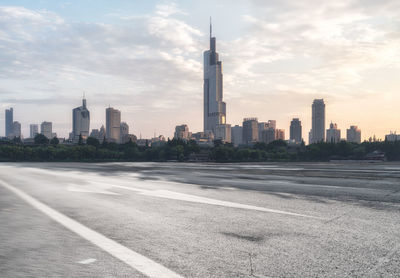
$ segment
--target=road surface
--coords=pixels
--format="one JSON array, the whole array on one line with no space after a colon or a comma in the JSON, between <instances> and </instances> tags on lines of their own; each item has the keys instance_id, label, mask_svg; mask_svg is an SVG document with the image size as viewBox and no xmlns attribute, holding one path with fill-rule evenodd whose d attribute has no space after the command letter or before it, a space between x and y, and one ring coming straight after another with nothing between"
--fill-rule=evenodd
<instances>
[{"instance_id":1,"label":"road surface","mask_svg":"<svg viewBox=\"0 0 400 278\"><path fill-rule=\"evenodd\" d=\"M400 277L400 164L392 163L313 163L219 164L159 163L105 163L101 164L57 163L24 163L18 164L2 163L0 167L0 277Z\"/></svg>"}]
</instances>

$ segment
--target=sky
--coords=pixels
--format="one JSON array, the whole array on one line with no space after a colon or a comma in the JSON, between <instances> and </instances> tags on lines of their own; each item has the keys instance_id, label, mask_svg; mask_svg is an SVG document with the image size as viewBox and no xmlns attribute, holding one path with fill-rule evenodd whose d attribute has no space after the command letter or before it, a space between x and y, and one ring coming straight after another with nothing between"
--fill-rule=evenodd
<instances>
[{"instance_id":1,"label":"sky","mask_svg":"<svg viewBox=\"0 0 400 278\"><path fill-rule=\"evenodd\" d=\"M303 137L307 142L311 121L311 105L314 98L323 98L326 105L326 125L337 123L344 138L349 125L357 125L362 131L362 139L375 135L380 138L392 131L400 130L400 0L341 0L333 1L301 0L235 0L170 1L92 0L66 1L44 0L0 0L0 111L14 107L14 120L21 122L23 135L29 138L29 124L51 121L59 137L67 137L72 128L72 109L80 105L84 91L91 114L91 128L100 128L105 122L105 109L110 106L121 110L122 120L130 125L130 133L147 138L162 134L167 137L172 137L176 125L187 123L191 132L203 131L203 77L202 54L209 46L209 16L213 22L213 34L217 39L217 50L223 63L224 85L224 100L227 104L227 124L241 124L244 117L257 117L259 121L276 120L278 128L285 129L288 139L290 120L295 117L302 121ZM4 112L0 112L0 136L4 135Z\"/></svg>"}]
</instances>

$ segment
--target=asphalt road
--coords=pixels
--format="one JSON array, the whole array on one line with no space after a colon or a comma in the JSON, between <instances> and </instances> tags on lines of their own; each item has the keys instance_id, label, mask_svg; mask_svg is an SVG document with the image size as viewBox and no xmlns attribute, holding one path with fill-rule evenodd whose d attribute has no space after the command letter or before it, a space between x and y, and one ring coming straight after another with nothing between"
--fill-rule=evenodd
<instances>
[{"instance_id":1,"label":"asphalt road","mask_svg":"<svg viewBox=\"0 0 400 278\"><path fill-rule=\"evenodd\" d=\"M71 163L0 164L0 277L400 277L400 164L390 163L335 163L299 164L289 163L247 164L128 163L86 164Z\"/></svg>"}]
</instances>

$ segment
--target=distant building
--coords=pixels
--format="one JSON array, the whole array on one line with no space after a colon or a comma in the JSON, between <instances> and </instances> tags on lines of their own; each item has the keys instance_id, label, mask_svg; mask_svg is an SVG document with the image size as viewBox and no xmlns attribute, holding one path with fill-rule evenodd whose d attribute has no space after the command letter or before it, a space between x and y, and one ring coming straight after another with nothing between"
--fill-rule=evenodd
<instances>
[{"instance_id":1,"label":"distant building","mask_svg":"<svg viewBox=\"0 0 400 278\"><path fill-rule=\"evenodd\" d=\"M90 113L86 105L86 99L82 99L82 106L75 108L72 110L73 122L73 127L72 131L71 138L73 142L78 142L81 135L84 140L86 140L88 136L89 138L90 122Z\"/></svg>"},{"instance_id":2,"label":"distant building","mask_svg":"<svg viewBox=\"0 0 400 278\"><path fill-rule=\"evenodd\" d=\"M290 125L290 140L292 140L296 143L300 143L303 141L302 136L302 129L301 120L300 122L299 118L293 118Z\"/></svg>"},{"instance_id":3,"label":"distant building","mask_svg":"<svg viewBox=\"0 0 400 278\"><path fill-rule=\"evenodd\" d=\"M30 124L30 138L34 138L39 132L39 128L38 124Z\"/></svg>"},{"instance_id":4,"label":"distant building","mask_svg":"<svg viewBox=\"0 0 400 278\"><path fill-rule=\"evenodd\" d=\"M42 134L49 139L50 139L54 138L51 136L53 135L52 128L52 122L47 122L45 121L41 123L41 132L40 130L41 134Z\"/></svg>"},{"instance_id":5,"label":"distant building","mask_svg":"<svg viewBox=\"0 0 400 278\"><path fill-rule=\"evenodd\" d=\"M222 140L222 141L227 143L231 143L231 125L229 124L220 124L215 126L215 139L218 140Z\"/></svg>"},{"instance_id":6,"label":"distant building","mask_svg":"<svg viewBox=\"0 0 400 278\"><path fill-rule=\"evenodd\" d=\"M231 128L231 140L234 146L238 146L242 144L243 144L243 130L242 126L236 125L235 126Z\"/></svg>"},{"instance_id":7,"label":"distant building","mask_svg":"<svg viewBox=\"0 0 400 278\"><path fill-rule=\"evenodd\" d=\"M129 125L125 122L121 122L120 127L120 133L121 139L124 135L128 135L129 133Z\"/></svg>"},{"instance_id":8,"label":"distant building","mask_svg":"<svg viewBox=\"0 0 400 278\"><path fill-rule=\"evenodd\" d=\"M106 138L108 142L111 142L120 143L120 134L121 116L121 112L118 110L111 107L110 107L106 109Z\"/></svg>"},{"instance_id":9,"label":"distant building","mask_svg":"<svg viewBox=\"0 0 400 278\"><path fill-rule=\"evenodd\" d=\"M16 137L21 137L21 126L20 122L16 121L14 121L13 124L13 136Z\"/></svg>"},{"instance_id":10,"label":"distant building","mask_svg":"<svg viewBox=\"0 0 400 278\"><path fill-rule=\"evenodd\" d=\"M276 140L276 133L274 128L269 128L265 130L263 130L261 140L259 140L265 143L268 144Z\"/></svg>"},{"instance_id":11,"label":"distant building","mask_svg":"<svg viewBox=\"0 0 400 278\"><path fill-rule=\"evenodd\" d=\"M257 142L259 138L258 137L258 119L256 118L244 118L243 123L243 143L245 144L249 144Z\"/></svg>"},{"instance_id":12,"label":"distant building","mask_svg":"<svg viewBox=\"0 0 400 278\"><path fill-rule=\"evenodd\" d=\"M313 143L324 142L325 140L325 107L324 100L322 99L315 99L312 105L312 127L311 131L310 142L308 143Z\"/></svg>"},{"instance_id":13,"label":"distant building","mask_svg":"<svg viewBox=\"0 0 400 278\"><path fill-rule=\"evenodd\" d=\"M395 131L394 133L392 132L389 133L391 134L385 135L385 141L393 142L396 141L400 141L400 135L397 135Z\"/></svg>"},{"instance_id":14,"label":"distant building","mask_svg":"<svg viewBox=\"0 0 400 278\"><path fill-rule=\"evenodd\" d=\"M199 145L208 146L212 146L213 144L214 139L214 135L212 131L209 131L205 132L199 132L192 134L191 139L196 141Z\"/></svg>"},{"instance_id":15,"label":"distant building","mask_svg":"<svg viewBox=\"0 0 400 278\"><path fill-rule=\"evenodd\" d=\"M133 142L137 142L137 136L136 136L132 134L125 134L121 135L121 143L127 143L131 141Z\"/></svg>"},{"instance_id":16,"label":"distant building","mask_svg":"<svg viewBox=\"0 0 400 278\"><path fill-rule=\"evenodd\" d=\"M327 129L326 134L326 142L331 143L339 143L341 140L341 133L340 129L337 128L337 124L335 123L331 123L329 129Z\"/></svg>"},{"instance_id":17,"label":"distant building","mask_svg":"<svg viewBox=\"0 0 400 278\"><path fill-rule=\"evenodd\" d=\"M223 101L223 85L222 64L219 60L219 56L216 50L216 39L212 35L211 24L210 27L210 49L204 52L204 83L203 87L204 91L204 132L211 131L215 134L217 125L226 124L226 105Z\"/></svg>"},{"instance_id":18,"label":"distant building","mask_svg":"<svg viewBox=\"0 0 400 278\"><path fill-rule=\"evenodd\" d=\"M190 139L192 135L190 131L189 133L189 127L185 124L177 126L175 128L174 138L177 139L189 140Z\"/></svg>"},{"instance_id":19,"label":"distant building","mask_svg":"<svg viewBox=\"0 0 400 278\"><path fill-rule=\"evenodd\" d=\"M5 136L9 138L13 131L13 108L10 108L5 110Z\"/></svg>"},{"instance_id":20,"label":"distant building","mask_svg":"<svg viewBox=\"0 0 400 278\"><path fill-rule=\"evenodd\" d=\"M275 129L275 140L285 140L285 130L283 129Z\"/></svg>"},{"instance_id":21,"label":"distant building","mask_svg":"<svg viewBox=\"0 0 400 278\"><path fill-rule=\"evenodd\" d=\"M90 132L90 137L91 137L98 139L100 142L104 142L103 141L106 135L106 131L104 125L102 125L99 131L99 129L92 129L91 134Z\"/></svg>"},{"instance_id":22,"label":"distant building","mask_svg":"<svg viewBox=\"0 0 400 278\"><path fill-rule=\"evenodd\" d=\"M357 143L360 144L361 142L361 130L356 126L350 126L350 129L347 129L347 135L346 140L349 142Z\"/></svg>"}]
</instances>

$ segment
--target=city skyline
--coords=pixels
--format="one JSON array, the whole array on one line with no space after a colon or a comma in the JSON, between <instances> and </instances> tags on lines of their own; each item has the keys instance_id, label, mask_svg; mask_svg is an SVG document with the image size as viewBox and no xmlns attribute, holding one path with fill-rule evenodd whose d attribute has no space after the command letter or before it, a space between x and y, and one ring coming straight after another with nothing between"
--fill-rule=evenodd
<instances>
[{"instance_id":1,"label":"city skyline","mask_svg":"<svg viewBox=\"0 0 400 278\"><path fill-rule=\"evenodd\" d=\"M96 17L74 16L72 10L87 7L74 1L64 7L58 2L29 3L25 1L6 1L0 8L0 18L4 31L0 38L4 63L1 68L0 104L3 110L14 107L14 118L22 124L22 134L29 137L29 124L52 121L54 130L62 137L68 137L72 124L71 108L76 106L82 91L86 91L91 104L91 126L96 128L104 124L104 108L110 105L121 110L133 133L145 137L153 137L154 132L172 138L174 126L185 123L194 131L202 131L202 52L208 48L208 16L212 13L214 23L214 33L218 36L220 57L224 62L224 100L228 105L228 122L233 126L241 123L244 117L258 117L260 121L275 119L279 128L285 129L287 136L292 118L299 118L303 126L303 138L307 141L306 133L311 127L311 113L309 106L314 98L323 98L326 103L326 124L332 121L344 129L356 124L362 131L363 140L375 134L380 138L392 131L399 130L400 118L394 112L400 97L396 93L400 87L396 80L398 69L394 62L400 53L395 44L397 37L393 26L396 22L396 1L387 1L376 10L374 4L362 5L341 3L341 5L317 4L313 15L319 15L308 28L309 19L296 17L298 23L279 24L290 14L295 15L307 7L270 3L269 8L277 14L267 19L259 14L267 8L258 1L230 3L222 1L216 5L206 0L198 10L192 8L201 4L163 1L136 5L122 9L126 4L118 2L112 7L108 5L95 11ZM280 34L283 28L292 31L304 26L297 38L303 46L296 48L288 36ZM228 5L233 14L223 20L222 12ZM137 22L138 34L129 26ZM95 43L103 45L100 50L93 49ZM59 34L67 38L69 45L60 39ZM83 38L89 49L78 43ZM105 55L114 46L118 51ZM0 122L4 124L4 114L0 113ZM0 135L4 136L4 128L0 126ZM142 53L153 52L153 58ZM317 28L316 21L324 23ZM21 25L25 20L32 24ZM158 83L151 76L158 78Z\"/></svg>"}]
</instances>

